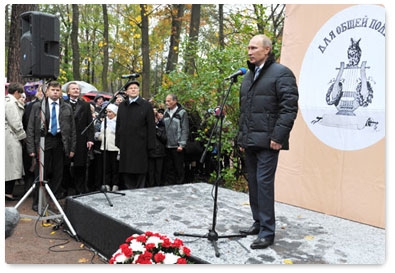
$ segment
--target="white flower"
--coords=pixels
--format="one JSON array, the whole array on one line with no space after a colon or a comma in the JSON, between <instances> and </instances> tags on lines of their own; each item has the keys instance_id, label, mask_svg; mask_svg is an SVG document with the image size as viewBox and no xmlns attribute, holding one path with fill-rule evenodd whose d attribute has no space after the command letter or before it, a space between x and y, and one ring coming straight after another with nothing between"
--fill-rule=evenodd
<instances>
[{"instance_id":1,"label":"white flower","mask_svg":"<svg viewBox=\"0 0 395 273\"><path fill-rule=\"evenodd\" d=\"M109 262L111 264L134 264L138 263L151 264L161 263L166 264L183 264L188 263L188 258L190 255L190 249L184 246L182 241L178 239L172 240L165 236L158 233L148 231L143 234L135 234L127 238L117 251L113 255Z\"/></svg>"},{"instance_id":2,"label":"white flower","mask_svg":"<svg viewBox=\"0 0 395 273\"><path fill-rule=\"evenodd\" d=\"M164 259L163 263L166 264L176 264L178 259L179 258L180 258L179 256L175 255L172 253L165 253L166 258Z\"/></svg>"},{"instance_id":3,"label":"white flower","mask_svg":"<svg viewBox=\"0 0 395 273\"><path fill-rule=\"evenodd\" d=\"M120 249L114 254L116 254L120 253L121 255L116 256L116 263L124 263L124 262L127 258L122 252Z\"/></svg>"},{"instance_id":4,"label":"white flower","mask_svg":"<svg viewBox=\"0 0 395 273\"><path fill-rule=\"evenodd\" d=\"M159 245L159 243L164 243L162 242L164 241L159 238L154 236L150 236L152 237L149 237L146 243L147 244L151 243L155 244L155 247L158 247Z\"/></svg>"},{"instance_id":5,"label":"white flower","mask_svg":"<svg viewBox=\"0 0 395 273\"><path fill-rule=\"evenodd\" d=\"M145 248L145 246L140 242L134 240L130 242L130 245L129 249L130 247L133 251L134 252L139 251L144 252Z\"/></svg>"}]
</instances>

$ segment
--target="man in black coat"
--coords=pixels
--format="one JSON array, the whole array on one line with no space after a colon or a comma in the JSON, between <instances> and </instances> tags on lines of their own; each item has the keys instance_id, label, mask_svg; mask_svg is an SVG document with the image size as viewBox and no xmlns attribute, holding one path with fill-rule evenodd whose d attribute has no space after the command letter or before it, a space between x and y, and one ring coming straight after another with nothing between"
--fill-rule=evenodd
<instances>
[{"instance_id":1,"label":"man in black coat","mask_svg":"<svg viewBox=\"0 0 395 273\"><path fill-rule=\"evenodd\" d=\"M122 186L128 189L143 188L145 184L148 167L149 152L155 149L156 129L154 114L152 105L140 96L139 82L132 81L125 85L125 91L128 97L127 99L120 103L118 110L116 124L116 135L115 144L120 150L120 160L119 164L120 180Z\"/></svg>"},{"instance_id":2,"label":"man in black coat","mask_svg":"<svg viewBox=\"0 0 395 273\"><path fill-rule=\"evenodd\" d=\"M40 146L41 137L45 137L44 148L44 154L43 179L48 182L49 187L55 196L59 198L63 174L64 157L72 158L76 150L76 132L73 111L70 105L64 102L62 97L61 84L56 81L52 81L47 84L45 92L46 97L39 103L34 104L32 108L27 130L27 151L31 157L39 157L41 147ZM44 112L44 121L41 117Z\"/></svg>"},{"instance_id":3,"label":"man in black coat","mask_svg":"<svg viewBox=\"0 0 395 273\"><path fill-rule=\"evenodd\" d=\"M86 177L88 152L94 144L94 127L92 123L92 116L90 104L84 100L80 98L81 94L80 86L75 82L70 82L66 88L68 98L65 102L70 104L73 110L76 128L76 151L74 157L71 159L66 158L64 164L63 181L62 185L67 194L68 190L74 191L70 194L80 194L88 192Z\"/></svg>"},{"instance_id":4,"label":"man in black coat","mask_svg":"<svg viewBox=\"0 0 395 273\"><path fill-rule=\"evenodd\" d=\"M278 160L279 150L289 150L289 136L298 112L298 90L295 77L292 71L285 66L275 62L274 54L272 52L272 43L266 35L256 35L250 41L248 48L248 64L249 70L243 79L240 90L240 112L238 142L240 149L245 155L248 178L249 198L254 224L248 229L239 232L249 235L258 235L257 239L251 244L251 249L263 249L273 244L275 233L274 188L275 176Z\"/></svg>"}]
</instances>

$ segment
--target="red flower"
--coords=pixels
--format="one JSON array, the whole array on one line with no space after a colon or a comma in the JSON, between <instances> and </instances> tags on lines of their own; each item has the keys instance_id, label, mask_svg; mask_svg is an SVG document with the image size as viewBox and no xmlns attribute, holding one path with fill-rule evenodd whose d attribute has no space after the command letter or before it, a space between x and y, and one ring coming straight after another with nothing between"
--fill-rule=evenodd
<instances>
[{"instance_id":1,"label":"red flower","mask_svg":"<svg viewBox=\"0 0 395 273\"><path fill-rule=\"evenodd\" d=\"M176 238L174 241L173 245L171 246L178 248L180 248L183 244L183 242L179 239Z\"/></svg>"},{"instance_id":2,"label":"red flower","mask_svg":"<svg viewBox=\"0 0 395 273\"><path fill-rule=\"evenodd\" d=\"M164 235L148 231L143 234L136 234L131 236L126 239L125 243L121 244L118 249L109 260L110 264L122 263L125 264L146 264L159 263L166 264L170 263L183 264L189 263L186 257L190 256L191 252L189 248L185 247L180 239L176 239L173 241Z\"/></svg>"},{"instance_id":3,"label":"red flower","mask_svg":"<svg viewBox=\"0 0 395 273\"><path fill-rule=\"evenodd\" d=\"M156 263L161 263L165 260L166 256L162 253L160 252L156 254L155 253L154 259Z\"/></svg>"},{"instance_id":4,"label":"red flower","mask_svg":"<svg viewBox=\"0 0 395 273\"><path fill-rule=\"evenodd\" d=\"M191 252L189 248L184 246L182 247L184 254L185 252L185 255L189 257Z\"/></svg>"},{"instance_id":5,"label":"red flower","mask_svg":"<svg viewBox=\"0 0 395 273\"><path fill-rule=\"evenodd\" d=\"M187 264L187 262L185 258L178 258L177 263L178 264Z\"/></svg>"},{"instance_id":6,"label":"red flower","mask_svg":"<svg viewBox=\"0 0 395 273\"><path fill-rule=\"evenodd\" d=\"M147 238L145 235L139 235L138 237L137 235L136 241L144 243L146 242Z\"/></svg>"},{"instance_id":7,"label":"red flower","mask_svg":"<svg viewBox=\"0 0 395 273\"><path fill-rule=\"evenodd\" d=\"M167 248L171 247L171 242L168 238L164 238L164 240L161 246L165 248Z\"/></svg>"},{"instance_id":8,"label":"red flower","mask_svg":"<svg viewBox=\"0 0 395 273\"><path fill-rule=\"evenodd\" d=\"M155 247L155 244L153 243L149 243L145 245L145 246L148 251L152 251Z\"/></svg>"},{"instance_id":9,"label":"red flower","mask_svg":"<svg viewBox=\"0 0 395 273\"><path fill-rule=\"evenodd\" d=\"M135 239L135 236L131 235L133 236L128 237L125 242L128 243L134 239Z\"/></svg>"},{"instance_id":10,"label":"red flower","mask_svg":"<svg viewBox=\"0 0 395 273\"><path fill-rule=\"evenodd\" d=\"M147 251L143 252L145 253L140 254L136 261L136 264L152 264L151 260L152 254L151 252Z\"/></svg>"}]
</instances>

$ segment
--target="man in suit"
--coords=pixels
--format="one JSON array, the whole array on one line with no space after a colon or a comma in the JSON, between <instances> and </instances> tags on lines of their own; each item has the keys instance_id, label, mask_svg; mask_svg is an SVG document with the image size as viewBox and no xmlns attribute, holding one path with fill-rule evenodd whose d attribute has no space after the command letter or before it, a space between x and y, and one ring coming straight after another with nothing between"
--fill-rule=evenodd
<instances>
[{"instance_id":1,"label":"man in suit","mask_svg":"<svg viewBox=\"0 0 395 273\"><path fill-rule=\"evenodd\" d=\"M73 158L65 158L63 176L63 181L62 185L67 194L69 190L73 191L72 194L80 194L88 192L86 177L88 152L94 144L94 127L92 123L92 116L90 104L84 100L80 98L81 92L80 86L75 82L70 82L65 89L69 99L64 101L70 104L73 109L76 133L76 150Z\"/></svg>"},{"instance_id":2,"label":"man in suit","mask_svg":"<svg viewBox=\"0 0 395 273\"><path fill-rule=\"evenodd\" d=\"M73 112L72 108L69 104L65 103L62 97L61 84L56 81L50 81L47 85L45 92L45 98L39 103L34 104L32 108L27 130L27 150L30 156L38 158L41 148L44 148L44 155L43 178L47 183L54 195L58 197L60 193L63 174L64 157L73 158L76 148L76 132ZM40 141L41 137L45 137L44 147L40 147ZM33 209L37 211L37 204L33 204Z\"/></svg>"}]
</instances>

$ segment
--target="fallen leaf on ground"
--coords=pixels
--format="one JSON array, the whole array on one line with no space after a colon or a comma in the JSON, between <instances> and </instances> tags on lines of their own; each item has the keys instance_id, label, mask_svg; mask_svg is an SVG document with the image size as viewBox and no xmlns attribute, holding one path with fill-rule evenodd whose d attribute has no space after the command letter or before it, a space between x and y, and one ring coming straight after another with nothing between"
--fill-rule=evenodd
<instances>
[{"instance_id":1,"label":"fallen leaf on ground","mask_svg":"<svg viewBox=\"0 0 395 273\"><path fill-rule=\"evenodd\" d=\"M308 235L304 237L304 239L309 240L313 240L314 238L314 236L310 235Z\"/></svg>"},{"instance_id":2,"label":"fallen leaf on ground","mask_svg":"<svg viewBox=\"0 0 395 273\"><path fill-rule=\"evenodd\" d=\"M85 258L81 258L77 261L80 263L85 263L89 260Z\"/></svg>"}]
</instances>

